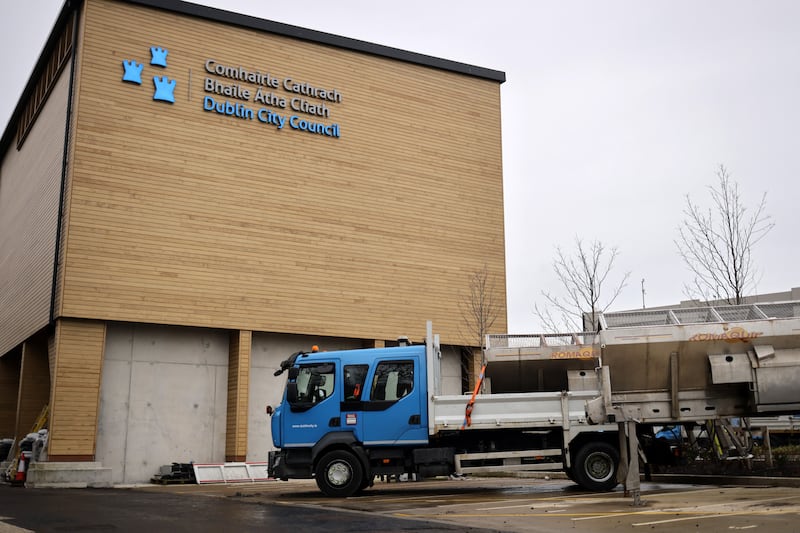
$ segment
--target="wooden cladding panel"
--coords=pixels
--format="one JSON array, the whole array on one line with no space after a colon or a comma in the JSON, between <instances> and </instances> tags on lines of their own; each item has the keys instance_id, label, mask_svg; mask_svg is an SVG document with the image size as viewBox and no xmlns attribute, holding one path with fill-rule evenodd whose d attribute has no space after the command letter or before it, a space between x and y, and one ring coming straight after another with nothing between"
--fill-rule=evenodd
<instances>
[{"instance_id":1,"label":"wooden cladding panel","mask_svg":"<svg viewBox=\"0 0 800 533\"><path fill-rule=\"evenodd\" d=\"M252 341L252 331L236 331L230 333L230 341L228 375L227 417L226 434L226 449L225 453L227 461L245 461L247 452L249 393L250 365Z\"/></svg>"},{"instance_id":2,"label":"wooden cladding panel","mask_svg":"<svg viewBox=\"0 0 800 533\"><path fill-rule=\"evenodd\" d=\"M469 274L487 264L504 302L504 252L499 87L495 82L130 5L89 1L86 5L79 100L64 290L64 315L83 317L384 339L401 334L423 336L425 319L433 319L444 342L458 342L458 298L466 292ZM342 138L329 138L202 110L204 65L209 57L224 65L239 66L340 91L342 103L326 102L331 117L308 119L341 125ZM152 74L176 79L175 104L153 101ZM121 82L123 59L144 63L143 85ZM158 45L169 49L167 69L149 66L149 47ZM495 325L505 329L505 311ZM208 76L227 85L237 81ZM271 108L287 116L291 110ZM275 89L284 98L291 93Z\"/></svg>"},{"instance_id":3,"label":"wooden cladding panel","mask_svg":"<svg viewBox=\"0 0 800 533\"><path fill-rule=\"evenodd\" d=\"M49 455L54 456L93 456L95 452L95 439L97 427L98 402L105 337L105 323L90 321L63 319L57 321L55 337L55 378L52 390L49 447Z\"/></svg>"},{"instance_id":4,"label":"wooden cladding panel","mask_svg":"<svg viewBox=\"0 0 800 533\"><path fill-rule=\"evenodd\" d=\"M69 69L64 69L28 133L26 141L19 151L12 145L0 160L0 177L2 192L0 196L0 319L0 356L49 323L53 269L64 141L67 96L69 81Z\"/></svg>"}]
</instances>

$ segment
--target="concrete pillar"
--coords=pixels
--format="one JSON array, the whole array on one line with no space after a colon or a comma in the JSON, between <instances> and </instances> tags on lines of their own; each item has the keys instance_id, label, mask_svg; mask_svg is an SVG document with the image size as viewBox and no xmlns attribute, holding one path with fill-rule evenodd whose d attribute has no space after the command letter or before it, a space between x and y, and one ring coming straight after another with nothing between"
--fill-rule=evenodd
<instances>
[{"instance_id":1,"label":"concrete pillar","mask_svg":"<svg viewBox=\"0 0 800 533\"><path fill-rule=\"evenodd\" d=\"M16 434L21 438L33 429L33 425L37 420L43 409L49 403L51 386L50 381L47 334L43 332L30 338L23 344L17 417L17 429Z\"/></svg>"},{"instance_id":2,"label":"concrete pillar","mask_svg":"<svg viewBox=\"0 0 800 533\"><path fill-rule=\"evenodd\" d=\"M94 460L97 428L99 395L106 328L105 322L71 319L57 319L50 358L54 361L52 371L53 377L50 395L49 461L77 462Z\"/></svg>"},{"instance_id":3,"label":"concrete pillar","mask_svg":"<svg viewBox=\"0 0 800 533\"><path fill-rule=\"evenodd\" d=\"M230 336L228 374L227 414L225 458L226 462L245 462L247 453L250 366L252 345L252 331L233 331Z\"/></svg>"},{"instance_id":4,"label":"concrete pillar","mask_svg":"<svg viewBox=\"0 0 800 533\"><path fill-rule=\"evenodd\" d=\"M0 357L0 438L14 438L17 418L19 386L22 355L22 350L20 346Z\"/></svg>"}]
</instances>

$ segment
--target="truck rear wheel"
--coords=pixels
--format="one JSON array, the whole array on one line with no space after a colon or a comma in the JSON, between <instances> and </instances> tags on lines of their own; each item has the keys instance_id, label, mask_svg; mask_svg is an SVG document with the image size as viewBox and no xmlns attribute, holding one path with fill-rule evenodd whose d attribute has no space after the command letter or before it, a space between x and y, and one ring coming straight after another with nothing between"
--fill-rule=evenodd
<instances>
[{"instance_id":1,"label":"truck rear wheel","mask_svg":"<svg viewBox=\"0 0 800 533\"><path fill-rule=\"evenodd\" d=\"M575 456L575 460L572 467L572 472L575 482L585 489L600 492L611 491L618 483L616 478L619 461L619 453L615 447L605 442L589 442L579 449Z\"/></svg>"},{"instance_id":2,"label":"truck rear wheel","mask_svg":"<svg viewBox=\"0 0 800 533\"><path fill-rule=\"evenodd\" d=\"M362 466L356 456L346 450L335 450L325 454L318 463L315 472L316 483L321 491L328 496L337 497L347 497L352 495L362 488L364 475Z\"/></svg>"}]
</instances>

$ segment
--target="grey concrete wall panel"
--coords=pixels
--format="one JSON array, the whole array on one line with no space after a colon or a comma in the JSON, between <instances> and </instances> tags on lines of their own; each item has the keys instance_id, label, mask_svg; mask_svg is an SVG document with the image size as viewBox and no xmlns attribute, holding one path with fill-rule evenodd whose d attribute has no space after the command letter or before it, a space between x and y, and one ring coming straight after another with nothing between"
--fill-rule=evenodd
<instances>
[{"instance_id":1,"label":"grey concrete wall panel","mask_svg":"<svg viewBox=\"0 0 800 533\"><path fill-rule=\"evenodd\" d=\"M161 326L112 324L108 328L101 389L96 458L105 466L113 468L113 483L139 483L149 481L162 465L179 462L217 463L224 461L227 399L228 335L227 331Z\"/></svg>"},{"instance_id":2,"label":"grey concrete wall panel","mask_svg":"<svg viewBox=\"0 0 800 533\"><path fill-rule=\"evenodd\" d=\"M19 152L14 143L10 143L0 162L0 357L49 322L59 195L61 178L69 76L70 68L65 68L62 72Z\"/></svg>"},{"instance_id":3,"label":"grey concrete wall panel","mask_svg":"<svg viewBox=\"0 0 800 533\"><path fill-rule=\"evenodd\" d=\"M441 362L441 395L460 395L462 392L462 374L460 350L459 348L444 346L441 351L442 355Z\"/></svg>"}]
</instances>

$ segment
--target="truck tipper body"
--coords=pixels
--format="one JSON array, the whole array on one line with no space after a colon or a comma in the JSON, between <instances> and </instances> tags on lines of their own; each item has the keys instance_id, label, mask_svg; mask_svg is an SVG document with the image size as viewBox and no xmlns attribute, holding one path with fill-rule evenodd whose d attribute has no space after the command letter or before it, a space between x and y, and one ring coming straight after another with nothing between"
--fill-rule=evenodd
<instances>
[{"instance_id":1,"label":"truck tipper body","mask_svg":"<svg viewBox=\"0 0 800 533\"><path fill-rule=\"evenodd\" d=\"M638 469L638 446L654 461L652 429L658 425L703 422L711 419L797 412L800 404L800 302L601 314L596 331L570 334L491 335L486 338L486 393L442 395L439 389L439 345L429 323L425 344L348 351L296 353L283 362L276 374L287 372L286 390L270 421L276 451L270 452L270 474L278 479L315 478L320 489L329 496L349 496L370 486L376 476L414 475L420 477L513 470L562 469L579 485L593 491L610 490L618 484L629 466Z\"/></svg>"}]
</instances>

